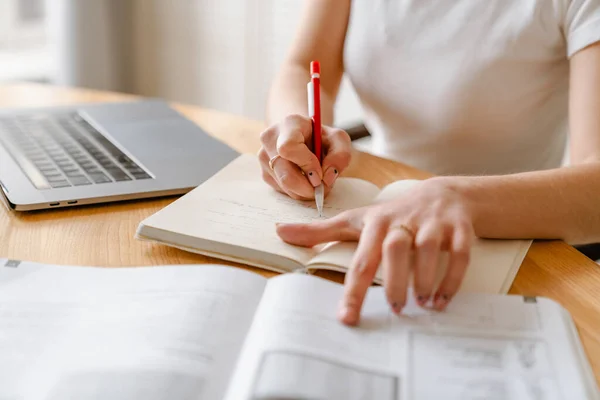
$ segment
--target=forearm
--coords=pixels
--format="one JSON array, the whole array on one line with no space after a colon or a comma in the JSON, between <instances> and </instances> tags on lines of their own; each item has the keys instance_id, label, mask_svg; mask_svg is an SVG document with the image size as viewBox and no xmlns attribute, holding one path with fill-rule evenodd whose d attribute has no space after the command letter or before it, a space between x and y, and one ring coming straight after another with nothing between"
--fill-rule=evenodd
<instances>
[{"instance_id":1,"label":"forearm","mask_svg":"<svg viewBox=\"0 0 600 400\"><path fill-rule=\"evenodd\" d=\"M449 185L465 197L472 212L476 236L490 238L562 239L572 244L579 244L600 241L600 163L591 163L545 171L524 173L504 176L478 177L442 177L433 179Z\"/></svg>"},{"instance_id":2,"label":"forearm","mask_svg":"<svg viewBox=\"0 0 600 400\"><path fill-rule=\"evenodd\" d=\"M309 65L303 66L293 63L285 64L275 78L269 97L267 108L267 122L269 125L279 122L288 115L293 114L308 115L307 90L307 84L310 80ZM321 89L321 107L322 121L324 125L332 125L334 117L333 113L335 98L335 94L331 94L324 88Z\"/></svg>"}]
</instances>

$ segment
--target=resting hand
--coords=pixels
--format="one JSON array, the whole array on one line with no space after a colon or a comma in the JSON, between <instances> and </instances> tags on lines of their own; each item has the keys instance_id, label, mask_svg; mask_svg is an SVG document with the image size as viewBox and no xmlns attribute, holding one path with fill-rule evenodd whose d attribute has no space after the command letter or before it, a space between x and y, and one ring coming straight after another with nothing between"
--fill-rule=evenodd
<instances>
[{"instance_id":1,"label":"resting hand","mask_svg":"<svg viewBox=\"0 0 600 400\"><path fill-rule=\"evenodd\" d=\"M410 271L414 272L414 292L418 304L424 306L433 295L434 309L443 310L459 288L468 265L470 250L474 237L473 220L468 201L441 177L421 182L393 200L341 213L331 219L304 224L280 224L277 228L278 235L288 243L309 247L322 243L338 241L359 241L358 246L345 280L344 296L340 306L339 319L350 326L358 323L361 309L367 290L372 283L377 269L381 263L383 283L388 301L394 313L399 314L406 302ZM441 251L449 251L448 268L438 288L434 287L437 267ZM414 264L411 265L410 250L414 250Z\"/></svg>"},{"instance_id":2,"label":"resting hand","mask_svg":"<svg viewBox=\"0 0 600 400\"><path fill-rule=\"evenodd\" d=\"M290 115L280 123L270 127L261 134L261 148L258 155L261 163L263 180L275 189L295 199L302 200L308 200L314 198L314 188L323 182L325 186L325 195L329 192L340 173L349 165L351 156L351 144L349 136L344 130L322 126L322 147L324 151L324 157L321 165L312 151L312 126L311 119L300 115Z\"/></svg>"}]
</instances>

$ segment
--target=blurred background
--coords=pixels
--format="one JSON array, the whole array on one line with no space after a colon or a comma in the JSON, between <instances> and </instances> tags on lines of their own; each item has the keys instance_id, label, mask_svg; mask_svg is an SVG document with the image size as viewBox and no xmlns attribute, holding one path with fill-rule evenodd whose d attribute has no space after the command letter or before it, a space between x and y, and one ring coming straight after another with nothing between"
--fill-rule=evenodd
<instances>
[{"instance_id":1,"label":"blurred background","mask_svg":"<svg viewBox=\"0 0 600 400\"><path fill-rule=\"evenodd\" d=\"M0 83L26 81L118 91L162 98L171 101L188 103L260 120L264 119L266 98L272 78L282 61L295 30L303 0L17 0L0 0ZM348 82L344 81L336 110L336 126L350 126L361 121L361 108Z\"/></svg>"}]
</instances>

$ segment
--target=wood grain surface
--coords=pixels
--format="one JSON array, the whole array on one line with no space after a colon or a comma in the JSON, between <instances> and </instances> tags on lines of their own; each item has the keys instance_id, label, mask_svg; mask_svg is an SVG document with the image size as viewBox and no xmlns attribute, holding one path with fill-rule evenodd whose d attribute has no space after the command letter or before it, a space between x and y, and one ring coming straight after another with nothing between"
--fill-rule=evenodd
<instances>
[{"instance_id":1,"label":"wood grain surface","mask_svg":"<svg viewBox=\"0 0 600 400\"><path fill-rule=\"evenodd\" d=\"M47 263L114 267L125 266L144 266L166 264L187 264L220 263L249 269L267 276L275 275L269 272L189 253L168 247L140 242L133 238L139 222L176 199L171 197L162 199L126 202L113 204L23 213L10 212L5 208L0 208L0 257L5 257ZM528 253L511 289L511 293L549 297L561 303L573 316L598 382L600 382L600 269L597 265L572 247L560 241L535 241ZM77 102L89 102L135 100L134 96L88 90L28 84L0 85L0 107L26 107L71 104ZM186 105L173 104L174 107L209 133L241 152L256 153L259 147L258 136L264 127L263 123L219 112ZM428 177L427 173L364 153L356 152L351 166L344 175L367 179L380 187L397 179L408 178L422 179ZM319 275L341 282L344 277L335 273L323 273Z\"/></svg>"}]
</instances>

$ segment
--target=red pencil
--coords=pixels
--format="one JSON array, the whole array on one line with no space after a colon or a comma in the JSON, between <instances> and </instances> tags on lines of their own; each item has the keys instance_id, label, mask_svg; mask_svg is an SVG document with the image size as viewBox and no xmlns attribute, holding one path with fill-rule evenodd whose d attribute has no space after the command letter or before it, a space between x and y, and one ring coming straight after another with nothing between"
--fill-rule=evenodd
<instances>
[{"instance_id":1,"label":"red pencil","mask_svg":"<svg viewBox=\"0 0 600 400\"><path fill-rule=\"evenodd\" d=\"M320 66L319 61L312 61L310 65L311 82L312 95L311 93L312 101L312 110L310 110L313 123L313 151L320 163L322 162L321 121L320 92Z\"/></svg>"},{"instance_id":2,"label":"red pencil","mask_svg":"<svg viewBox=\"0 0 600 400\"><path fill-rule=\"evenodd\" d=\"M310 65L310 73L311 77L310 81L307 85L308 93L308 108L309 116L312 120L313 151L317 158L320 164L322 164L322 134L320 96L320 65L318 61L312 61ZM315 200L319 216L323 216L324 190L323 182L315 188Z\"/></svg>"}]
</instances>

